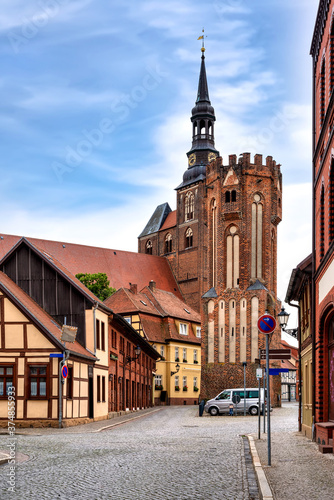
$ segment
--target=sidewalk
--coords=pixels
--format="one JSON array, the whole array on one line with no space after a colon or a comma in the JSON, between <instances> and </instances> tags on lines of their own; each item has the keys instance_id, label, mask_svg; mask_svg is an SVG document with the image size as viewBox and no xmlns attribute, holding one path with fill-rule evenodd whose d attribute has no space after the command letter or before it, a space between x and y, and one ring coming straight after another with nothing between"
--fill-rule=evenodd
<instances>
[{"instance_id":1,"label":"sidewalk","mask_svg":"<svg viewBox=\"0 0 334 500\"><path fill-rule=\"evenodd\" d=\"M271 434L271 466L268 468L268 443L266 434L262 434L259 441L256 435L251 435L250 442L254 466L258 476L258 480L263 499L286 500L292 499L297 500L330 500L334 499L334 454L321 454L318 450L318 446L299 432L277 432ZM252 450L252 440L254 445Z\"/></svg>"}]
</instances>

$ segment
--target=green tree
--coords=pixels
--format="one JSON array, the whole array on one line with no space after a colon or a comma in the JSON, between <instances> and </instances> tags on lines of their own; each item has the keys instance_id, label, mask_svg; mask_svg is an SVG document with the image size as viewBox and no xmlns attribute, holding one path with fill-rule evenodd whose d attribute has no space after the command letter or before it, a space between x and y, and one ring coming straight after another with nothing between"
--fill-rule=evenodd
<instances>
[{"instance_id":1,"label":"green tree","mask_svg":"<svg viewBox=\"0 0 334 500\"><path fill-rule=\"evenodd\" d=\"M92 293L102 301L103 301L117 291L115 288L109 287L109 281L105 273L97 273L93 274L85 273L76 273L76 278L80 280Z\"/></svg>"}]
</instances>

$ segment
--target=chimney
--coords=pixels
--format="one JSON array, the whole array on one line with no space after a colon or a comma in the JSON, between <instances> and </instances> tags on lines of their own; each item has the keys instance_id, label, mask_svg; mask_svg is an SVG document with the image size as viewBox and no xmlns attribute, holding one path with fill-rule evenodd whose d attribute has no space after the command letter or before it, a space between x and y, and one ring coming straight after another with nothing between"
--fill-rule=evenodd
<instances>
[{"instance_id":1,"label":"chimney","mask_svg":"<svg viewBox=\"0 0 334 500\"><path fill-rule=\"evenodd\" d=\"M152 292L154 292L156 289L156 282L152 280L149 283L149 287Z\"/></svg>"},{"instance_id":2,"label":"chimney","mask_svg":"<svg viewBox=\"0 0 334 500\"><path fill-rule=\"evenodd\" d=\"M137 284L134 284L130 283L130 290L133 294L137 294Z\"/></svg>"}]
</instances>

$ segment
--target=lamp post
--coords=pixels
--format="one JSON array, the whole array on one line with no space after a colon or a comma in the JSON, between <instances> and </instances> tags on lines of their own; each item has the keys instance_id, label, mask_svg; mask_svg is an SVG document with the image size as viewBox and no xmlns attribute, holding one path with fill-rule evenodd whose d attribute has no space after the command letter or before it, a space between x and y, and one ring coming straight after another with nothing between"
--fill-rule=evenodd
<instances>
[{"instance_id":1,"label":"lamp post","mask_svg":"<svg viewBox=\"0 0 334 500\"><path fill-rule=\"evenodd\" d=\"M177 362L175 369L176 367L176 371L171 371L171 376L172 376L179 372L180 368L180 366Z\"/></svg>"},{"instance_id":2,"label":"lamp post","mask_svg":"<svg viewBox=\"0 0 334 500\"><path fill-rule=\"evenodd\" d=\"M298 423L299 433L301 430L301 407L302 403L301 384L301 363L300 330L298 327L293 329L286 329L286 328L290 314L286 312L283 305L278 317L279 323L282 330L289 335L298 340L299 345L298 350L299 350L298 375L299 382L298 387L299 412L298 417ZM294 307L298 307L298 311L300 312L299 306L296 306L293 304L289 304L294 306ZM300 319L298 317L298 322Z\"/></svg>"},{"instance_id":3,"label":"lamp post","mask_svg":"<svg viewBox=\"0 0 334 500\"><path fill-rule=\"evenodd\" d=\"M133 361L137 361L141 353L141 349L139 345L138 344L134 350L135 355L136 356L132 357L129 355L127 355L125 361L123 365L123 400L124 410L126 410L126 402L127 404L126 397L126 379L125 368L128 363L130 364ZM131 380L131 370L130 368L129 376L129 380ZM131 386L130 388L129 393L131 390Z\"/></svg>"}]
</instances>

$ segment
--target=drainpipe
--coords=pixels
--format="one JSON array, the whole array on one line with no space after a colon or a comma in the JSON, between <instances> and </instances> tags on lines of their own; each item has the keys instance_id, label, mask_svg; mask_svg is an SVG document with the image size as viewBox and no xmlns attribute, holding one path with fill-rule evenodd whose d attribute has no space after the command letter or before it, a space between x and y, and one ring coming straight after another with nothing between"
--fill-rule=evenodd
<instances>
[{"instance_id":1,"label":"drainpipe","mask_svg":"<svg viewBox=\"0 0 334 500\"><path fill-rule=\"evenodd\" d=\"M94 303L93 312L93 319L94 337L94 354L96 357L96 310L98 306L98 303L96 302Z\"/></svg>"},{"instance_id":2,"label":"drainpipe","mask_svg":"<svg viewBox=\"0 0 334 500\"><path fill-rule=\"evenodd\" d=\"M298 377L299 381L298 392L298 401L299 405L298 416L298 431L301 432L302 428L302 421L301 417L302 413L302 393L301 386L302 388L301 363L301 326L300 328L301 323L300 306L295 304L292 304L289 300L288 304L293 307L296 307L298 310L298 345L299 343L298 352Z\"/></svg>"}]
</instances>

